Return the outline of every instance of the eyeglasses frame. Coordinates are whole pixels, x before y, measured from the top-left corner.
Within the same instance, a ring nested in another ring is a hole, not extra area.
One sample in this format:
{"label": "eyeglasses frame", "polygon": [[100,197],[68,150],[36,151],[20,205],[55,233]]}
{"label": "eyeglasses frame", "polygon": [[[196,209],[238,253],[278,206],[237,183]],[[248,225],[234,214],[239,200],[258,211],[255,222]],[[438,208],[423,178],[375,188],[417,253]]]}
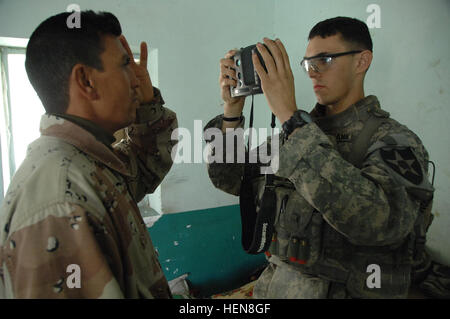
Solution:
{"label": "eyeglasses frame", "polygon": [[[305,72],[307,73],[310,71],[307,71],[305,67],[303,65],[304,61],[305,61],[317,58],[334,58],[347,55],[359,53],[363,52],[365,50],[351,50],[353,51],[348,51],[339,53],[329,54],[318,54],[318,55],[306,58],[303,58],[300,63],[300,65]],[[316,72],[321,72],[317,70],[316,70],[313,66],[313,70]]]}

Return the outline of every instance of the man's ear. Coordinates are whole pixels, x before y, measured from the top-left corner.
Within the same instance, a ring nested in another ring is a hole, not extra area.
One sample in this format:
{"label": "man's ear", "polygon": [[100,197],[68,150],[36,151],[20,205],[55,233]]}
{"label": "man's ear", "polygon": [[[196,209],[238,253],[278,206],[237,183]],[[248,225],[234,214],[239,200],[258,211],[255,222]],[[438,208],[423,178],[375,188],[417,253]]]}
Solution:
{"label": "man's ear", "polygon": [[367,71],[372,61],[373,55],[371,51],[369,50],[365,50],[360,54],[360,58],[358,59],[357,70],[358,73],[362,72],[363,73]]}
{"label": "man's ear", "polygon": [[87,100],[94,100],[98,99],[98,93],[95,87],[95,83],[92,76],[93,74],[93,68],[87,66],[82,64],[77,64],[72,68],[71,79],[74,86],[80,95],[84,96]]}

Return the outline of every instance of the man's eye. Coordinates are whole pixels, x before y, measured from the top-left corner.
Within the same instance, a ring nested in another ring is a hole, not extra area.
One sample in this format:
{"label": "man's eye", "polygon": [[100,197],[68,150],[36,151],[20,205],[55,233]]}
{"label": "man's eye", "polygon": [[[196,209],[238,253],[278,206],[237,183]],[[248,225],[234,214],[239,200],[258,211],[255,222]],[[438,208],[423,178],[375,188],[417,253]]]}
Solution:
{"label": "man's eye", "polygon": [[326,64],[329,62],[329,58],[327,57],[320,57],[322,58],[318,58],[318,63],[321,64],[325,65]]}
{"label": "man's eye", "polygon": [[124,64],[124,66],[126,66],[130,64],[130,58],[127,58]]}

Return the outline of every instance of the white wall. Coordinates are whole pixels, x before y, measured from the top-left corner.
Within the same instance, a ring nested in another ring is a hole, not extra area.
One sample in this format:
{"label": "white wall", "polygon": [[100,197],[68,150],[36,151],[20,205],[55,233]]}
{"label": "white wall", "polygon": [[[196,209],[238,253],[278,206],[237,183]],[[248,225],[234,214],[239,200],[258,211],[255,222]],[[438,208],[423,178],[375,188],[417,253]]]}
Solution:
{"label": "white wall", "polygon": [[[178,113],[179,124],[193,132],[194,120],[202,120],[204,124],[215,115],[221,113],[218,79],[220,58],[231,48],[245,46],[262,40],[263,36],[280,37],[287,48],[296,81],[297,106],[310,110],[315,102],[310,80],[300,70],[299,63],[305,52],[309,30],[320,20],[340,15],[355,17],[365,21],[369,15],[365,10],[370,3],[379,4],[381,11],[381,29],[371,29],[374,45],[374,60],[366,79],[366,94],[377,94],[384,109],[390,112],[392,116],[415,131],[423,141],[437,167],[435,204],[433,211],[436,217],[430,231],[429,246],[436,258],[450,263],[449,240],[446,233],[450,227],[450,199],[447,195],[450,188],[449,135],[450,110],[447,106],[449,99],[450,77],[449,73],[450,47],[448,32],[450,28],[450,0],[400,0],[392,1],[342,0],[338,1],[270,0],[134,0],[130,1],[108,0],[87,1],[25,0],[0,0],[0,36],[17,37],[29,37],[34,28],[48,16],[65,10],[68,4],[75,2],[83,9],[105,10],[116,14],[130,43],[136,45],[145,40],[149,46],[158,48],[159,84],[167,105]],[[214,188],[207,176],[205,164],[179,164],[174,166],[162,186],[162,210],[167,213],[209,208],[237,203],[237,199]],[[255,126],[269,127],[270,115],[263,95],[255,98]]]}

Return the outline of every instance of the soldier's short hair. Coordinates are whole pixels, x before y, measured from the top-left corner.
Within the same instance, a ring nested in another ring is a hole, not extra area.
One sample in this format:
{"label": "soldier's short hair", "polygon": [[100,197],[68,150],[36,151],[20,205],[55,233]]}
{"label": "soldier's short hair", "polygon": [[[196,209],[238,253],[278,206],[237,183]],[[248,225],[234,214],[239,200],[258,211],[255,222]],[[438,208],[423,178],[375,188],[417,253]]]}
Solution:
{"label": "soldier's short hair", "polygon": [[78,27],[71,27],[67,20],[72,13],[66,12],[55,15],[45,20],[35,29],[30,38],[26,51],[26,58],[25,65],[29,80],[40,98],[47,113],[65,113],[69,103],[69,77],[75,64],[81,63],[99,70],[103,70],[100,54],[104,51],[103,36],[108,35],[120,36],[122,31],[119,21],[112,13],[104,12],[96,12],[90,10],[79,12],[80,23]]}
{"label": "soldier's short hair", "polygon": [[354,46],[358,49],[364,49],[373,51],[373,44],[367,25],[358,19],[346,17],[335,17],[317,23],[311,30],[308,37],[308,41],[317,36],[324,38],[338,34],[341,34],[342,38]]}

